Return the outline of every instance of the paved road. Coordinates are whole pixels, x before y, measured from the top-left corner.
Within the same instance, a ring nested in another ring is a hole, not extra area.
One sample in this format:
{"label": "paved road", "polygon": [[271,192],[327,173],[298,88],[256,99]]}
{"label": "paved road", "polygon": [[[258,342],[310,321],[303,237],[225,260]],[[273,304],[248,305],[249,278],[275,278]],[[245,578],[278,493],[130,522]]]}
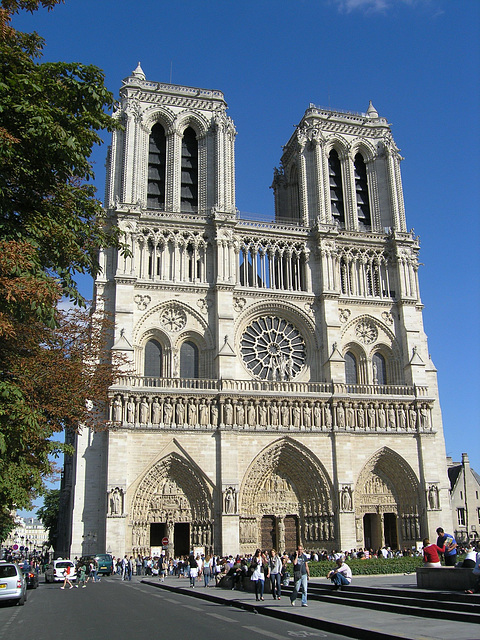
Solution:
{"label": "paved road", "polygon": [[139,638],[174,640],[276,640],[291,640],[298,638],[345,640],[344,637],[313,629],[309,629],[293,623],[263,616],[239,609],[192,598],[178,593],[173,593],[142,584],[136,578],[131,582],[122,582],[117,576],[103,579],[97,584],[89,583],[85,589],[61,590],[59,584],[52,585],[41,583],[38,589],[29,591],[27,603],[22,607],[0,605],[0,640],[103,640],[111,638],[135,640]]}

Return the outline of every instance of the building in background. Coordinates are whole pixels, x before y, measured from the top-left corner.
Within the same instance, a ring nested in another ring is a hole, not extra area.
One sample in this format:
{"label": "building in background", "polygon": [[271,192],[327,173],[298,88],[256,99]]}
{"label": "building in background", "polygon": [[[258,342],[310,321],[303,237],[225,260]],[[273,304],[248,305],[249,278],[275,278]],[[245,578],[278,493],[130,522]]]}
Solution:
{"label": "building in background", "polygon": [[251,552],[257,547],[293,550],[300,541],[307,549],[411,547],[442,523],[447,530],[452,522],[444,440],[435,368],[430,358],[423,322],[418,279],[419,240],[406,225],[400,170],[400,155],[387,121],[370,105],[365,113],[339,112],[310,105],[284,148],[280,166],[274,173],[275,219],[245,220],[235,207],[235,132],[222,92],[147,81],[140,66],[124,80],[115,117],[124,127],[114,133],[108,157],[105,206],[110,220],[122,228],[131,253],[104,252],[101,256],[103,270],[95,284],[95,304],[116,320],[110,349],[128,357],[135,374],[126,375],[110,388],[112,429],[96,433],[85,428],[77,437],[72,470],[71,556],[103,551],[150,554],[165,546],[169,554],[185,554],[195,546],[221,553]]}
{"label": "building in background", "polygon": [[24,518],[16,515],[15,522],[15,526],[1,546],[10,547],[17,545],[19,552],[26,555],[40,553],[46,549],[49,545],[48,541],[49,537],[48,532],[44,527],[41,520],[32,517]]}
{"label": "building in background", "polygon": [[448,474],[451,486],[451,497],[454,525],[454,533],[457,541],[463,543],[480,540],[480,477],[470,466],[469,459],[467,453],[463,453],[461,463],[457,462],[453,462],[451,458],[447,458],[448,468]]}

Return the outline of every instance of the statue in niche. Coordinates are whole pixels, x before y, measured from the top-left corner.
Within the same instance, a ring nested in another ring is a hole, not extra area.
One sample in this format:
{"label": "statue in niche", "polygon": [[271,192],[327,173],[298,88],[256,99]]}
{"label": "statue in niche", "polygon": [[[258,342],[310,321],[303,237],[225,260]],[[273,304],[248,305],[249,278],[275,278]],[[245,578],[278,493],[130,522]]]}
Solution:
{"label": "statue in niche", "polygon": [[344,486],[341,492],[341,497],[340,501],[342,510],[345,511],[351,511],[352,509],[352,500],[351,491],[350,487],[346,486]]}
{"label": "statue in niche", "polygon": [[132,397],[128,400],[127,407],[127,422],[131,424],[135,423],[135,404]]}
{"label": "statue in niche", "polygon": [[386,414],[382,404],[381,404],[379,409],[378,410],[378,422],[379,430],[386,430]]}
{"label": "statue in niche", "polygon": [[392,405],[391,407],[389,407],[387,411],[388,429],[391,430],[395,430],[396,428],[396,417],[395,410]]}
{"label": "statue in niche", "polygon": [[116,422],[121,422],[122,420],[122,407],[123,409],[122,401],[120,396],[116,396],[116,397],[113,404],[113,421]]}
{"label": "statue in niche", "polygon": [[296,401],[292,409],[293,422],[293,426],[296,427],[300,427],[301,419],[301,410]]}
{"label": "statue in niche", "polygon": [[213,426],[217,426],[218,422],[218,408],[216,404],[217,403],[213,403],[211,407],[211,423]]}
{"label": "statue in niche", "polygon": [[428,424],[428,411],[426,405],[423,405],[420,411],[420,422],[422,430],[427,430],[429,425]]}
{"label": "statue in niche", "polygon": [[364,430],[365,428],[365,412],[363,406],[360,406],[357,411],[357,424],[359,429]]}
{"label": "statue in niche", "polygon": [[438,487],[435,485],[430,485],[428,492],[428,501],[430,509],[434,510],[439,508],[439,500]]}
{"label": "statue in niche", "polygon": [[232,405],[230,400],[228,399],[224,405],[224,424],[228,425],[232,425],[233,423],[233,405]]}
{"label": "statue in niche", "polygon": [[248,405],[247,412],[247,421],[250,426],[255,426],[256,422],[256,409],[254,404],[251,400]]}
{"label": "statue in niche", "polygon": [[410,429],[415,431],[416,427],[417,417],[417,412],[415,408],[411,407],[409,411],[409,415]]}
{"label": "statue in niche", "polygon": [[324,408],[325,416],[325,425],[327,429],[331,428],[332,426],[332,413],[329,405],[327,403]]}
{"label": "statue in niche", "polygon": [[152,423],[155,424],[159,424],[160,422],[160,406],[157,398],[155,398],[152,404]]}
{"label": "statue in niche", "polygon": [[347,404],[346,415],[346,423],[348,427],[353,429],[355,425],[355,413],[354,409],[351,404]]}
{"label": "statue in niche", "polygon": [[197,424],[197,408],[194,400],[193,399],[189,401],[188,408],[188,422],[190,426]]}
{"label": "statue in niche", "polygon": [[224,498],[224,510],[226,514],[233,514],[235,511],[235,492],[232,487],[228,487],[225,491]]}
{"label": "statue in niche", "polygon": [[244,407],[242,403],[239,403],[236,407],[236,424],[240,426],[244,426],[245,416],[245,411]]}
{"label": "statue in niche", "polygon": [[311,426],[311,408],[309,404],[305,403],[303,410],[303,423],[306,428],[310,428]]}
{"label": "statue in niche", "polygon": [[279,411],[278,407],[276,403],[272,403],[270,407],[270,412],[271,424],[274,426],[278,426],[279,422]]}
{"label": "statue in niche", "polygon": [[402,430],[406,430],[406,413],[403,407],[403,406],[398,410],[399,428]]}
{"label": "statue in niche", "polygon": [[282,426],[288,426],[289,424],[289,408],[286,402],[285,401],[282,405],[280,410]]}
{"label": "statue in niche", "polygon": [[173,409],[172,405],[169,400],[170,399],[167,399],[164,404],[164,424],[167,425],[171,425],[172,419]]}
{"label": "statue in niche", "polygon": [[117,487],[111,491],[110,498],[110,509],[111,515],[121,515],[122,511],[122,490]]}
{"label": "statue in niche", "polygon": [[185,421],[185,406],[183,402],[182,398],[178,398],[176,404],[175,410],[176,416],[175,421],[177,425],[183,425]]}
{"label": "statue in niche", "polygon": [[145,398],[142,398],[140,405],[140,417],[139,421],[143,424],[147,424],[149,421],[149,416],[148,418],[149,410],[149,406]]}
{"label": "statue in niche", "polygon": [[374,431],[376,426],[376,422],[375,420],[376,416],[376,412],[373,404],[370,404],[367,410],[368,424],[368,426],[369,430]]}
{"label": "statue in niche", "polygon": [[259,406],[258,410],[259,414],[259,423],[262,427],[267,425],[267,409],[265,405],[265,402],[262,402]]}
{"label": "statue in niche", "polygon": [[199,419],[200,425],[205,426],[209,424],[208,415],[209,411],[204,399],[202,399],[200,404],[199,407]]}
{"label": "statue in niche", "polygon": [[322,413],[320,404],[317,402],[314,407],[314,424],[317,428],[322,426]]}
{"label": "statue in niche", "polygon": [[374,359],[373,364],[373,382],[374,384],[378,384],[378,368],[377,364]]}
{"label": "statue in niche", "polygon": [[344,408],[342,404],[337,405],[337,424],[338,428],[342,429],[345,428],[345,412]]}

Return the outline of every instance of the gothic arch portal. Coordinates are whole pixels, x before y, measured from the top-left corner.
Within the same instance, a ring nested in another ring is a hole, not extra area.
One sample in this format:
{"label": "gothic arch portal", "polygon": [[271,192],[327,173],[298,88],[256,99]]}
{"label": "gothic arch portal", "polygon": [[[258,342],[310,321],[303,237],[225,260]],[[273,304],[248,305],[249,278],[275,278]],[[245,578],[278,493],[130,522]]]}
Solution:
{"label": "gothic arch portal", "polygon": [[[133,497],[131,510],[132,542],[133,551],[149,555],[153,542],[154,529],[151,525],[163,525],[161,536],[168,538],[172,551],[185,553],[181,546],[189,547],[200,546],[210,549],[213,543],[213,496],[207,480],[201,470],[195,464],[178,453],[172,452],[153,465],[146,473],[140,482]],[[178,526],[181,526],[182,536],[182,545],[178,541]]]}
{"label": "gothic arch portal", "polygon": [[283,438],[270,445],[256,456],[245,475],[240,492],[240,543],[243,551],[250,551],[255,547],[264,547],[273,546],[279,550],[292,551],[301,540],[308,549],[334,545],[336,533],[334,494],[331,481],[321,462],[306,448],[288,438]]}
{"label": "gothic arch portal", "polygon": [[409,464],[398,454],[387,447],[383,447],[373,455],[360,472],[355,489],[355,504],[356,538],[358,546],[376,549],[385,545],[393,548],[412,547],[421,537],[421,515],[418,508],[422,503],[422,496],[418,479]]}

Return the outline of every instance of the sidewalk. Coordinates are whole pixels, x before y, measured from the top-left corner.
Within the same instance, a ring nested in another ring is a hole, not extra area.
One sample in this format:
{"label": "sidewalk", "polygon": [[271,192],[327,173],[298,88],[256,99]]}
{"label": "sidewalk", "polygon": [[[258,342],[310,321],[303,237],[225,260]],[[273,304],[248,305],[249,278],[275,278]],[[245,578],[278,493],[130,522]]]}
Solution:
{"label": "sidewalk", "polygon": [[[345,605],[327,603],[310,600],[306,608],[302,607],[299,598],[295,607],[291,606],[288,594],[279,601],[274,601],[269,594],[265,594],[265,601],[257,603],[253,593],[227,590],[214,587],[205,588],[200,580],[195,589],[189,587],[188,580],[169,577],[162,584],[157,578],[139,577],[135,579],[155,587],[183,593],[190,596],[253,611],[259,614],[272,616],[321,630],[344,635],[348,637],[369,640],[397,639],[414,640],[478,640],[480,636],[479,625],[454,621],[433,619],[385,612],[380,609],[376,610],[349,607]],[[416,589],[416,575],[355,576],[355,585],[366,587],[386,587],[394,589]],[[327,584],[327,580],[320,578],[313,578],[311,582]],[[418,589],[419,601],[422,597],[422,590]]]}

